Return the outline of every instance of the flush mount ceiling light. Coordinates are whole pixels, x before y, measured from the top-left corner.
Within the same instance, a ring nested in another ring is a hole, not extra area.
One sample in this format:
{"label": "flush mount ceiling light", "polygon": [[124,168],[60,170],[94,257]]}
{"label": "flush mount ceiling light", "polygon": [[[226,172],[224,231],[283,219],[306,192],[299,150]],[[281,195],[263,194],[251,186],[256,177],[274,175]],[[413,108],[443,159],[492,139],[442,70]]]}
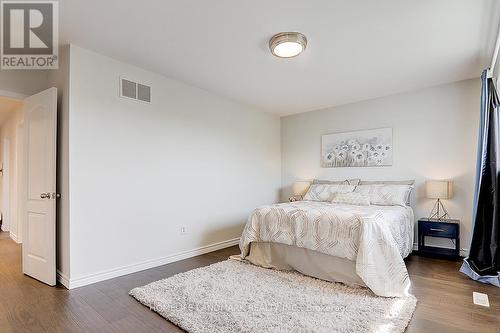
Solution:
{"label": "flush mount ceiling light", "polygon": [[275,35],[270,39],[269,43],[269,47],[273,55],[283,58],[289,58],[294,57],[298,55],[306,49],[307,41],[306,37],[302,34],[297,32],[282,32]]}

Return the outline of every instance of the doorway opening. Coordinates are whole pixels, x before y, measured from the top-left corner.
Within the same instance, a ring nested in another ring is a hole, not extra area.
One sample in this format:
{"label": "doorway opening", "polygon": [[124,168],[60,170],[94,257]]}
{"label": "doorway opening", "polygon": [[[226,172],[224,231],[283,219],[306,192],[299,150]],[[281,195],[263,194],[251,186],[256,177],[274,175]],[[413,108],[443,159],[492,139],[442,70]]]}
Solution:
{"label": "doorway opening", "polygon": [[56,191],[57,124],[57,88],[50,88],[22,100],[0,95],[0,213],[1,219],[0,248],[14,248],[17,243],[22,243],[17,252],[20,267],[19,271],[51,286],[56,285],[56,199],[58,195]]}
{"label": "doorway opening", "polygon": [[7,97],[0,96],[0,215],[1,223],[0,228],[4,238],[7,236],[17,243],[22,243],[22,238],[21,204],[22,178],[23,155],[22,151],[23,143],[23,100]]}

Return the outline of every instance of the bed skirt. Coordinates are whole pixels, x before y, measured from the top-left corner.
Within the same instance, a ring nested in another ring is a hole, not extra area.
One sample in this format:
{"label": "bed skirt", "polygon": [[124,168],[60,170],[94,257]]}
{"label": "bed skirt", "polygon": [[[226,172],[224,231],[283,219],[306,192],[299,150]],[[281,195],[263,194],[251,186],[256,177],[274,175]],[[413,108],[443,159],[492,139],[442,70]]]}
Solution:
{"label": "bed skirt", "polygon": [[250,250],[249,254],[245,259],[254,264],[262,267],[283,270],[294,270],[306,275],[330,282],[341,282],[353,286],[366,286],[362,279],[356,273],[356,262],[350,260],[329,255],[320,252],[279,243],[265,242],[252,242],[250,246]]}

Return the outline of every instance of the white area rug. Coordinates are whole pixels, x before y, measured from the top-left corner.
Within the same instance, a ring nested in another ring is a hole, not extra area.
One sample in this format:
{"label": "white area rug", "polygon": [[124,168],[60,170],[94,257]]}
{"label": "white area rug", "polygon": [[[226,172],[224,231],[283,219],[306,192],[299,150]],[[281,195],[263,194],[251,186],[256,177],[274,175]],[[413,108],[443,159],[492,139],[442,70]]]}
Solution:
{"label": "white area rug", "polygon": [[366,288],[352,288],[339,283],[332,283],[308,277],[298,273],[271,270],[232,260],[222,262],[183,273],[131,290],[130,294],[139,301],[175,324],[189,332],[377,332],[403,332],[407,325],[415,309],[417,300],[414,296],[403,298],[385,298],[376,296]]}

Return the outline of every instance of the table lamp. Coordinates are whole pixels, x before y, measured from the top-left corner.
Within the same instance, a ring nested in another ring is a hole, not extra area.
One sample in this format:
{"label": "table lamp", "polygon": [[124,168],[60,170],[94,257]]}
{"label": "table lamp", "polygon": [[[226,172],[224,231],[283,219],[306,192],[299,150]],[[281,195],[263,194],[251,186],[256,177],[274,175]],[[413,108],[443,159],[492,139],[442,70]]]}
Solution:
{"label": "table lamp", "polygon": [[297,181],[293,183],[292,189],[295,200],[293,201],[297,200],[297,198],[297,197],[301,199],[298,199],[299,200],[301,200],[307,191],[310,185],[310,182],[308,181]]}
{"label": "table lamp", "polygon": [[429,216],[429,220],[432,219],[442,220],[448,218],[449,216],[447,211],[442,203],[441,199],[448,199],[452,198],[453,194],[453,184],[451,181],[435,180],[426,181],[426,197],[430,199],[437,199],[431,211]]}

